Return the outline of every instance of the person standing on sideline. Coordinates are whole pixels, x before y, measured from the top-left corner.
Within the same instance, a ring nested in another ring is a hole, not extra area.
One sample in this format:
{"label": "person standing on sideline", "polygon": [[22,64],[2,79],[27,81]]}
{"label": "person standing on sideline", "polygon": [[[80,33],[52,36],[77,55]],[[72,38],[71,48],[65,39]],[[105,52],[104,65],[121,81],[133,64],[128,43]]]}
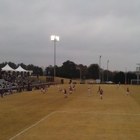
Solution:
{"label": "person standing on sideline", "polygon": [[3,88],[0,92],[2,99],[4,96],[4,90]]}
{"label": "person standing on sideline", "polygon": [[103,96],[102,98],[103,94],[103,90],[101,89],[100,89],[100,97],[102,100]]}
{"label": "person standing on sideline", "polygon": [[129,89],[128,86],[126,91],[127,97],[129,93]]}

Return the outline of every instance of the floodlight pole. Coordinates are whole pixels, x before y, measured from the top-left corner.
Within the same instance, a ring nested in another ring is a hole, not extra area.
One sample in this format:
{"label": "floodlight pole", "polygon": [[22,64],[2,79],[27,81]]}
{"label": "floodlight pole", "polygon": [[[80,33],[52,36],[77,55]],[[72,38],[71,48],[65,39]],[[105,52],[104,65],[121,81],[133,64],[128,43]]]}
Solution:
{"label": "floodlight pole", "polygon": [[80,81],[81,79],[81,67],[80,69]]}
{"label": "floodlight pole", "polygon": [[55,82],[56,69],[56,42],[60,41],[59,40],[59,37],[57,36],[52,35],[51,37],[51,41],[55,42],[54,43],[54,80]]}
{"label": "floodlight pole", "polygon": [[101,67],[101,54],[99,57],[99,78],[101,81],[101,73],[100,69]]}
{"label": "floodlight pole", "polygon": [[137,84],[139,84],[139,80],[140,70],[140,63],[136,64],[139,66],[137,67],[136,68],[137,80]]}
{"label": "floodlight pole", "polygon": [[56,41],[54,39],[54,81],[55,79],[56,71],[55,67],[56,69]]}
{"label": "floodlight pole", "polygon": [[127,68],[125,68],[125,84],[127,84]]}
{"label": "floodlight pole", "polygon": [[107,82],[108,80],[108,66],[109,60],[107,60]]}

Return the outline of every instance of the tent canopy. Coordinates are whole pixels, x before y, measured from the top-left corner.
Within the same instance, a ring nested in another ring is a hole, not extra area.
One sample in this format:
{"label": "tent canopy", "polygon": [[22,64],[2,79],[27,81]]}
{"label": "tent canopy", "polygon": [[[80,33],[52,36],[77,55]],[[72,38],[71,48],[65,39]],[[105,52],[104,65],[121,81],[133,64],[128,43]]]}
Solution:
{"label": "tent canopy", "polygon": [[24,69],[20,66],[16,69],[15,70],[15,71],[24,72],[28,72],[28,71]]}
{"label": "tent canopy", "polygon": [[16,71],[12,68],[7,64],[7,65],[0,69],[2,69],[2,71]]}

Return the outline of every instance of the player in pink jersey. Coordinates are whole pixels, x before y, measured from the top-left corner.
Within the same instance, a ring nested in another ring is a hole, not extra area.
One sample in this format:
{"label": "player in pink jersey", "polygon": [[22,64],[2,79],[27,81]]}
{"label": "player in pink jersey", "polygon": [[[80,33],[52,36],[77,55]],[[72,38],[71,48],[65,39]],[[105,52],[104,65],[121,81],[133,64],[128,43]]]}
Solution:
{"label": "player in pink jersey", "polygon": [[103,90],[101,89],[100,89],[100,97],[102,100],[103,96],[102,98],[103,94]]}
{"label": "player in pink jersey", "polygon": [[129,88],[127,86],[126,93],[128,97],[129,92]]}

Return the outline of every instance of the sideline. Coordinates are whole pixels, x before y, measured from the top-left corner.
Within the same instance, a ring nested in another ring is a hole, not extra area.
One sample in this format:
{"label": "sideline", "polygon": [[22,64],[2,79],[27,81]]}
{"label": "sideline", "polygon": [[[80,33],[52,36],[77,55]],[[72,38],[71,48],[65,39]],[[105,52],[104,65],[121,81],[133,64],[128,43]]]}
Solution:
{"label": "sideline", "polygon": [[102,112],[99,112],[95,111],[97,112],[93,111],[67,111],[63,110],[61,111],[56,111],[53,113],[77,113],[81,114],[79,113],[84,114],[95,114],[108,115],[125,115],[136,116],[140,116],[140,114],[128,113],[120,113],[122,112],[118,113],[115,113],[111,112],[113,113],[109,112],[104,112],[106,113]]}
{"label": "sideline", "polygon": [[12,140],[26,131],[38,124],[50,116],[55,113],[55,111],[51,113],[39,121],[27,128],[19,133],[13,137],[8,140]]}

